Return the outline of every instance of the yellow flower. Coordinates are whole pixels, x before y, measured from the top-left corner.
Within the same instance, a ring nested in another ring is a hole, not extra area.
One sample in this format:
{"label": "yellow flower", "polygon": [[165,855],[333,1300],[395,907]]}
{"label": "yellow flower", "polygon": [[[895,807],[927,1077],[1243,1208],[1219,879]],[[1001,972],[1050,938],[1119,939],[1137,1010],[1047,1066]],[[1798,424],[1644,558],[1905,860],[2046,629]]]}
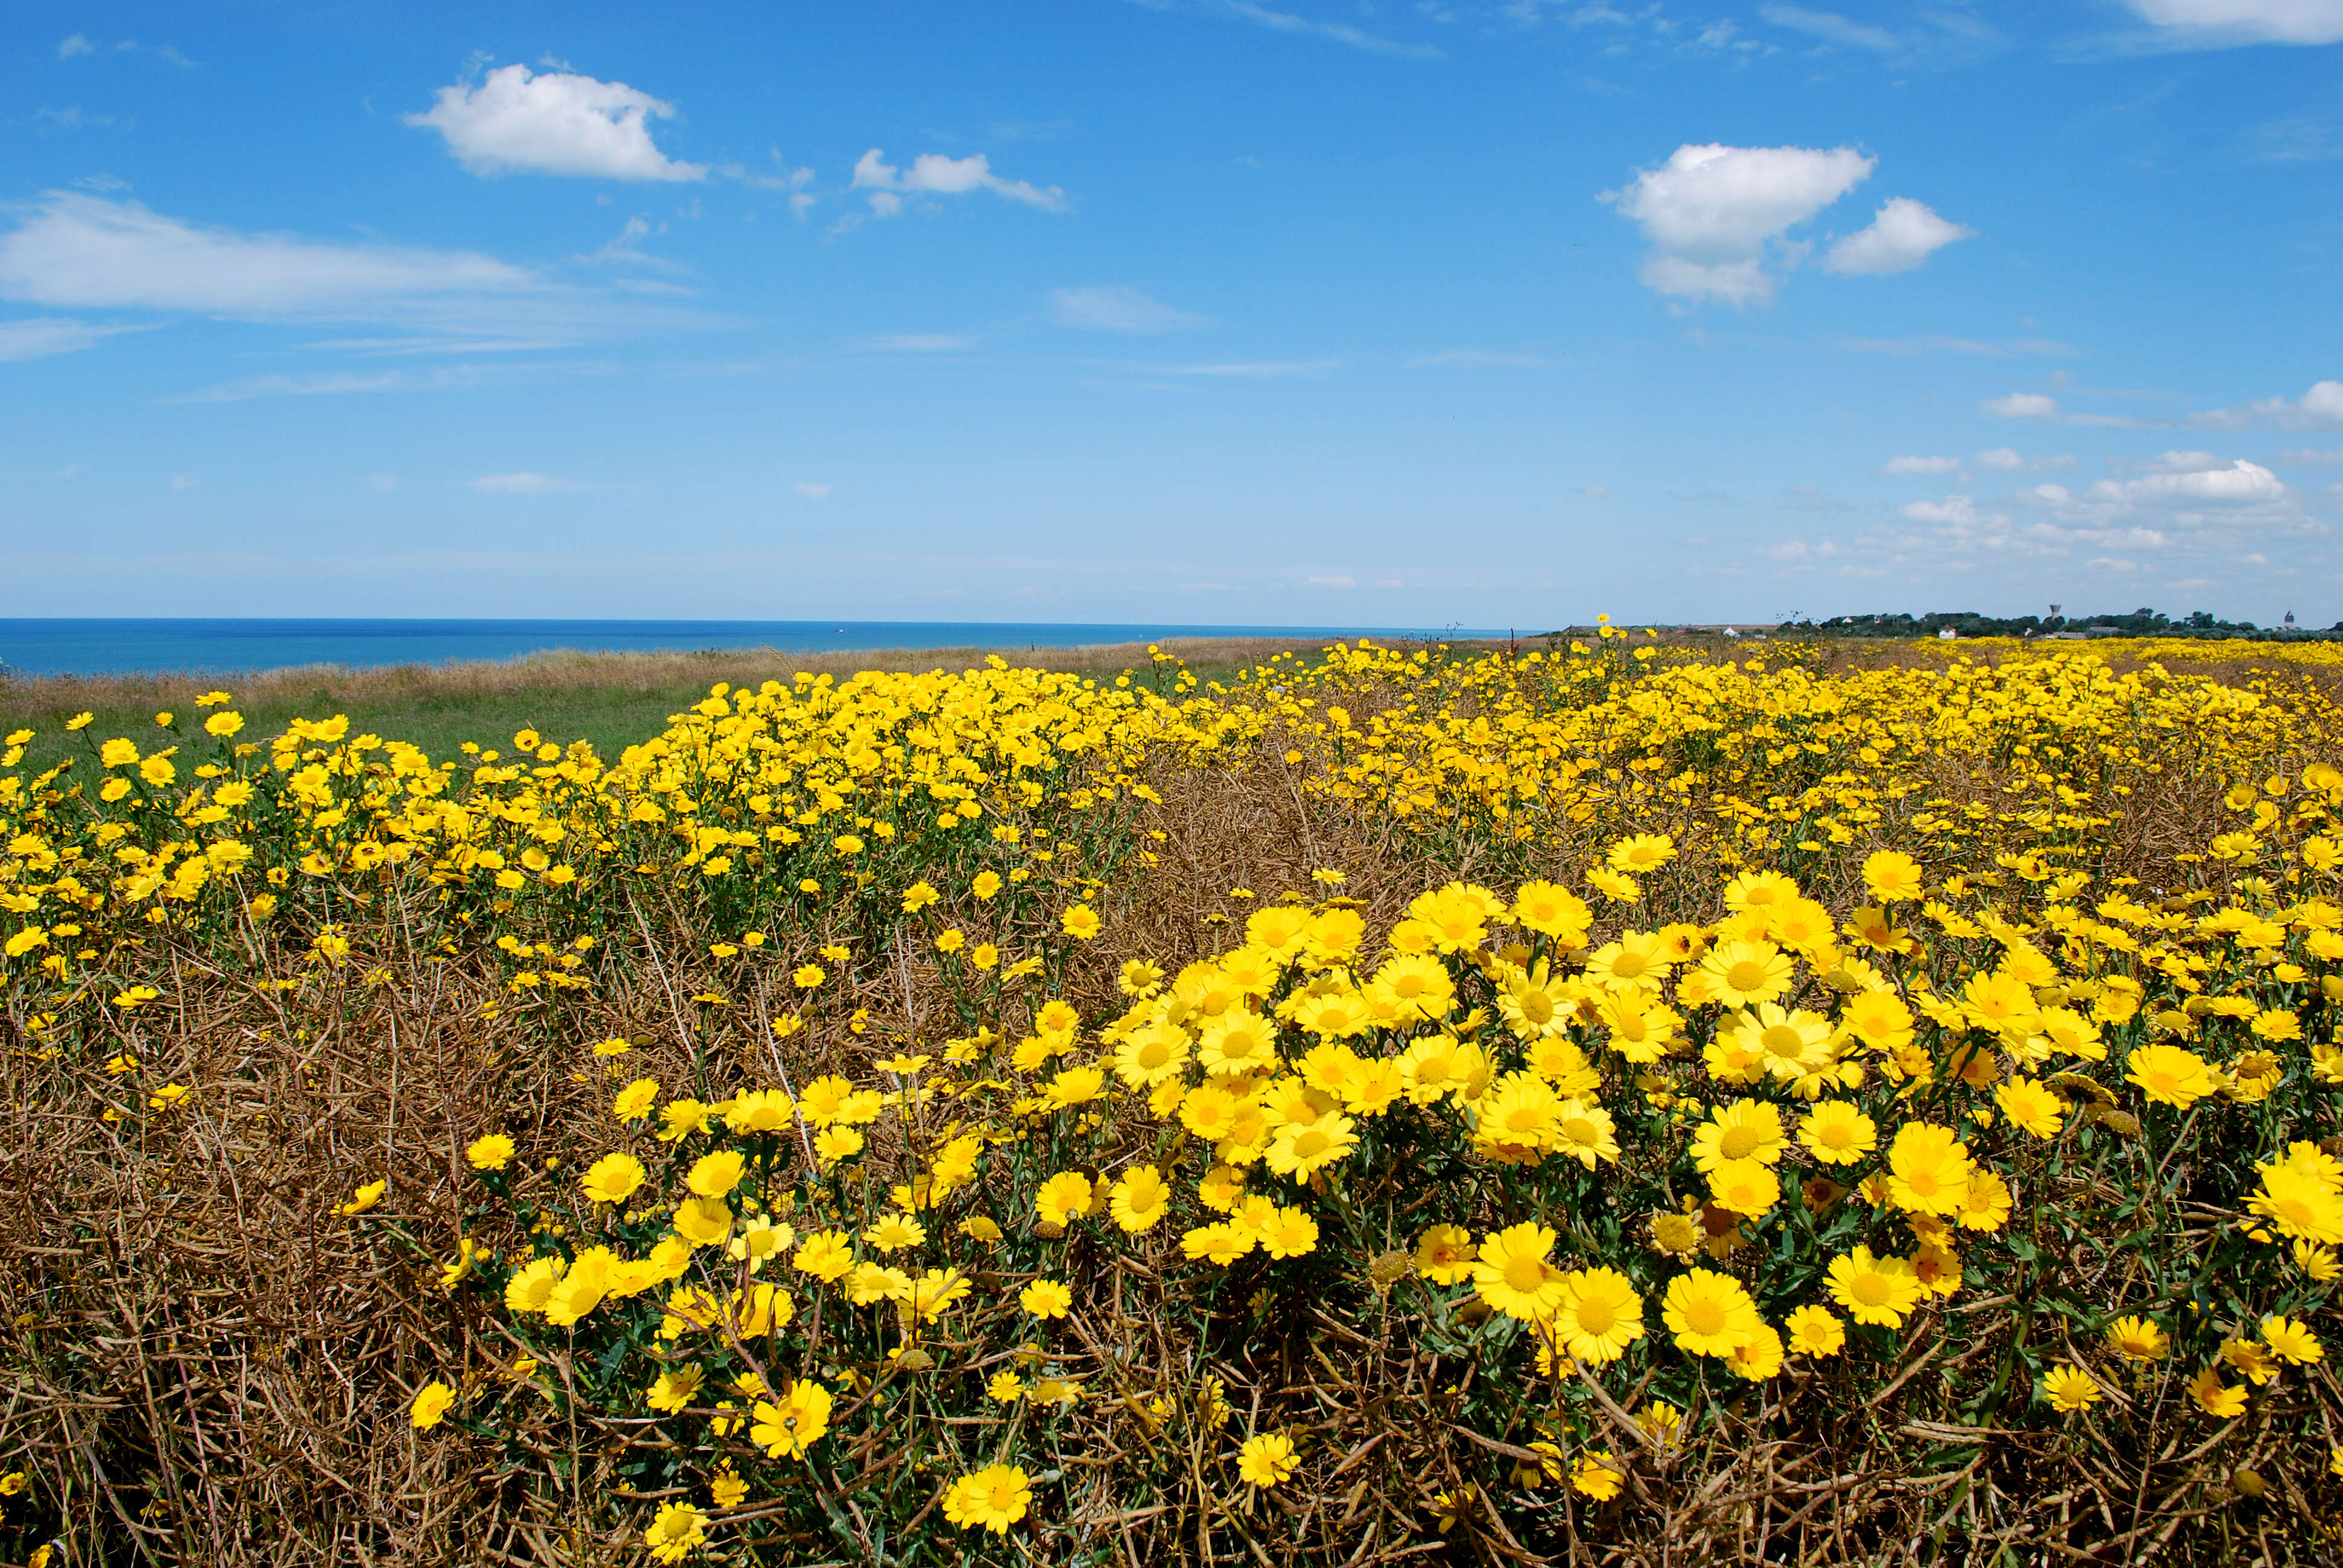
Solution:
{"label": "yellow flower", "polygon": [[735,1151],[722,1151],[704,1156],[694,1163],[686,1178],[686,1185],[692,1193],[707,1199],[722,1199],[731,1192],[746,1172],[746,1157]]}
{"label": "yellow flower", "polygon": [[2109,1326],[2107,1337],[2107,1347],[2110,1352],[2127,1360],[2145,1362],[2162,1360],[2169,1353],[2170,1337],[2153,1321],[2140,1315],[2121,1317]]}
{"label": "yellow flower", "polygon": [[1737,1281],[1706,1270],[1693,1269],[1671,1281],[1663,1299],[1663,1317],[1678,1347],[1691,1353],[1724,1358],[1755,1342],[1761,1323],[1754,1300]]}
{"label": "yellow flower", "polygon": [[2196,1054],[2177,1046],[2151,1045],[2134,1050],[2127,1059],[2127,1080],[2140,1086],[2150,1102],[2168,1104],[2184,1109],[2213,1091],[2214,1083],[2208,1065]]}
{"label": "yellow flower", "polygon": [[1042,1183],[1036,1199],[1037,1212],[1045,1222],[1063,1226],[1089,1210],[1093,1199],[1093,1188],[1090,1178],[1080,1171],[1061,1171],[1053,1175]]}
{"label": "yellow flower", "polygon": [[1781,1190],[1779,1180],[1771,1167],[1753,1159],[1725,1161],[1708,1172],[1712,1201],[1718,1209],[1754,1217],[1761,1215],[1780,1201]]}
{"label": "yellow flower", "polygon": [[851,1240],[844,1231],[834,1229],[810,1234],[796,1251],[791,1261],[793,1267],[827,1283],[834,1282],[844,1276],[854,1265]]}
{"label": "yellow flower", "polygon": [[632,1155],[615,1151],[599,1158],[580,1181],[580,1190],[592,1201],[614,1204],[622,1203],[641,1187],[648,1174],[642,1163]]}
{"label": "yellow flower", "polygon": [[2303,1322],[2279,1315],[2264,1318],[2261,1327],[2263,1340],[2271,1353],[2291,1364],[2305,1365],[2323,1360],[2323,1346],[2312,1331]]}
{"label": "yellow flower", "polygon": [[1871,1118],[1845,1101],[1827,1101],[1818,1102],[1809,1111],[1798,1130],[1798,1141],[1819,1161],[1830,1164],[1848,1164],[1861,1161],[1876,1150],[1878,1130]]}
{"label": "yellow flower", "polygon": [[376,1207],[387,1193],[388,1181],[385,1179],[359,1186],[347,1202],[335,1207],[332,1212],[340,1216],[353,1216],[366,1212]]}
{"label": "yellow flower", "polygon": [[1889,1152],[1889,1191],[1897,1206],[1922,1215],[1944,1215],[1956,1212],[1966,1196],[1971,1167],[1967,1151],[1950,1130],[1925,1122],[1908,1122],[1899,1129]]}
{"label": "yellow flower", "polygon": [[678,1564],[706,1543],[706,1517],[696,1505],[687,1501],[670,1501],[662,1503],[652,1523],[644,1532],[645,1547],[653,1560],[663,1564]]}
{"label": "yellow flower", "polygon": [[418,1391],[410,1406],[410,1422],[416,1430],[428,1430],[440,1423],[456,1397],[454,1388],[443,1382],[435,1379]]}
{"label": "yellow flower", "polygon": [[1102,923],[1095,910],[1085,904],[1078,903],[1066,909],[1061,916],[1061,927],[1064,933],[1080,940],[1088,940],[1096,937],[1102,928]]}
{"label": "yellow flower", "polygon": [[2245,1389],[2229,1387],[2222,1383],[2216,1368],[2209,1365],[2199,1370],[2191,1379],[2187,1386],[2190,1397],[2205,1413],[2217,1420],[2229,1420],[2244,1414],[2248,1398]]}
{"label": "yellow flower", "polygon": [[1573,1469],[1570,1483],[1575,1492],[1597,1501],[1608,1501],[1616,1497],[1624,1486],[1626,1476],[1625,1466],[1608,1449],[1590,1449],[1584,1452]]}
{"label": "yellow flower", "polygon": [[1708,1175],[1728,1161],[1755,1161],[1770,1166],[1780,1160],[1785,1149],[1786,1136],[1779,1110],[1770,1102],[1745,1098],[1714,1109],[1707,1119],[1694,1130],[1691,1151],[1696,1171]]}
{"label": "yellow flower", "polygon": [[1260,1489],[1272,1488],[1281,1484],[1292,1476],[1296,1467],[1294,1446],[1290,1439],[1281,1434],[1261,1434],[1247,1440],[1240,1452],[1238,1465],[1240,1476],[1246,1483]]}
{"label": "yellow flower", "polygon": [[1523,1322],[1542,1322],[1551,1319],[1564,1296],[1564,1274],[1547,1261],[1557,1236],[1554,1230],[1526,1221],[1490,1235],[1483,1244],[1472,1272],[1477,1294],[1495,1310]]}
{"label": "yellow flower", "polygon": [[2013,1124],[2034,1137],[2044,1139],[2056,1137],[2063,1126],[2064,1103],[2055,1092],[2032,1078],[2016,1077],[2001,1085],[1995,1092],[1996,1101]]}
{"label": "yellow flower", "polygon": [[1625,1275],[1609,1268],[1569,1271],[1562,1276],[1560,1300],[1553,1313],[1554,1329],[1564,1348],[1575,1359],[1599,1364],[1618,1359],[1644,1331],[1642,1298]]}
{"label": "yellow flower", "polygon": [[1169,1211],[1170,1189],[1158,1168],[1151,1164],[1133,1167],[1113,1184],[1109,1201],[1110,1213],[1118,1227],[1128,1233],[1141,1234],[1153,1228]]}
{"label": "yellow flower", "polygon": [[635,1081],[615,1097],[612,1108],[613,1116],[623,1122],[630,1123],[646,1120],[657,1105],[660,1086],[656,1080],[647,1078]]}
{"label": "yellow flower", "polygon": [[2103,1398],[2102,1392],[2088,1372],[2072,1363],[2063,1363],[2046,1372],[2042,1386],[2043,1394],[2056,1411],[2066,1414],[2085,1410]]}
{"label": "yellow flower", "polygon": [[1796,1352],[1819,1357],[1827,1357],[1840,1353],[1845,1345],[1845,1325],[1825,1307],[1810,1303],[1795,1309],[1785,1322],[1790,1332],[1789,1348]]}
{"label": "yellow flower", "polygon": [[1415,1244],[1414,1261],[1418,1271],[1436,1284],[1453,1285],[1472,1277],[1476,1252],[1471,1231],[1464,1227],[1452,1224],[1435,1224],[1427,1229]]}
{"label": "yellow flower", "polygon": [[1912,1263],[1899,1257],[1875,1257],[1867,1246],[1858,1246],[1852,1253],[1833,1259],[1826,1274],[1831,1297],[1858,1322],[1896,1329],[1916,1310],[1926,1292]]}
{"label": "yellow flower", "polygon": [[1043,1278],[1031,1282],[1020,1293],[1020,1303],[1028,1314],[1045,1319],[1061,1318],[1066,1315],[1071,1305],[1072,1296],[1070,1288],[1061,1282]]}
{"label": "yellow flower", "polygon": [[946,1521],[962,1529],[981,1527],[1004,1537],[1011,1527],[1026,1516],[1032,1500],[1029,1480],[1022,1468],[994,1464],[954,1481],[944,1493],[942,1507]]}
{"label": "yellow flower", "polygon": [[1898,851],[1880,850],[1867,857],[1862,867],[1863,879],[1881,903],[1915,900],[1920,897],[1924,889],[1924,878],[1918,864],[1909,856]]}
{"label": "yellow flower", "polygon": [[651,1409],[667,1413],[679,1412],[689,1407],[698,1395],[703,1382],[702,1369],[695,1363],[666,1368],[662,1371],[647,1394],[647,1402]]}
{"label": "yellow flower", "polygon": [[802,1458],[827,1430],[834,1399],[829,1390],[819,1382],[802,1379],[795,1381],[779,1402],[759,1400],[752,1406],[749,1441],[764,1448],[769,1458]]}
{"label": "yellow flower", "polygon": [[482,1136],[466,1147],[466,1159],[472,1168],[482,1171],[503,1171],[516,1153],[516,1143],[509,1136],[500,1133],[492,1133]]}

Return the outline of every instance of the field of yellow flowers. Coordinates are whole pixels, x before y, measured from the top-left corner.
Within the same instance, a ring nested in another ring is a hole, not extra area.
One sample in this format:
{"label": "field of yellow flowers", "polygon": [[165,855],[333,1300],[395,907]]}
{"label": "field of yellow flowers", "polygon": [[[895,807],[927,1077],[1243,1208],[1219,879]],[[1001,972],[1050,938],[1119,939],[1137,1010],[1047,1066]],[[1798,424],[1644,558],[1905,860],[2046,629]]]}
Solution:
{"label": "field of yellow flowers", "polygon": [[1871,667],[1786,643],[1708,656],[1605,627],[1594,640],[1481,655],[1356,644],[1202,684],[1172,658],[1113,680],[1010,667],[726,685],[616,759],[528,730],[442,758],[327,716],[258,735],[218,690],[30,774],[24,730],[0,754],[1,1150],[0,1562],[704,1563],[2333,1561],[2343,1550],[2343,1396],[2326,1354],[2343,1266],[2343,725],[2313,648],[2217,678],[2158,645],[1992,646]]}

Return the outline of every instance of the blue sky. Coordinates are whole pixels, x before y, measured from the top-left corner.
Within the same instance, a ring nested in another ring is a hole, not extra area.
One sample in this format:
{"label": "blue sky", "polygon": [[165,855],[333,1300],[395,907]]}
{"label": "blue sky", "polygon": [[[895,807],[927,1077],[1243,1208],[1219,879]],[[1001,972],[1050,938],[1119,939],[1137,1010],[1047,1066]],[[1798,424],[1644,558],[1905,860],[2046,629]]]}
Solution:
{"label": "blue sky", "polygon": [[2343,600],[2343,0],[2110,0],[2101,5],[1439,3],[1212,0],[988,5],[70,6],[26,0],[0,61],[0,614],[671,616],[1537,627],[1594,616],[1702,620],[1884,609],[2157,608],[2329,624]]}

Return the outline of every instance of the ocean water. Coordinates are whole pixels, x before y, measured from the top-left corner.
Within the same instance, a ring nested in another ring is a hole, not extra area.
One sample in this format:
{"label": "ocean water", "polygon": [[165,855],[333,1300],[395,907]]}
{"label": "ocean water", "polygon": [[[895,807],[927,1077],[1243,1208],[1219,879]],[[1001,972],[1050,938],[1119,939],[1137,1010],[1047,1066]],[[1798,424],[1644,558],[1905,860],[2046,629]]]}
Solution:
{"label": "ocean water", "polygon": [[1504,631],[1346,627],[1327,628],[1168,625],[893,622],[373,619],[0,618],[0,670],[22,675],[216,672],[225,674],[321,664],[362,668],[510,658],[547,650],[698,650],[766,647],[789,652],[970,647],[999,648],[1052,648],[1203,637],[1349,638],[1505,637]]}

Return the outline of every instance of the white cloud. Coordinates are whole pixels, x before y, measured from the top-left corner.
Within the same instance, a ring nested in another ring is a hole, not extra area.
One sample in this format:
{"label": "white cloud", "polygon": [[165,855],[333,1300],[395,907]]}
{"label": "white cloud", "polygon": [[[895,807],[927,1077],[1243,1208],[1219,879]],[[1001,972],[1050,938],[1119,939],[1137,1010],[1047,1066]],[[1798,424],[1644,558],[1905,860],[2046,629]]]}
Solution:
{"label": "white cloud", "polygon": [[2281,397],[2262,399],[2240,407],[2198,411],[2188,416],[2188,423],[2205,428],[2231,429],[2264,425],[2289,430],[2343,429],[2343,380],[2322,380],[2313,385],[2298,402],[2291,402]]}
{"label": "white cloud", "polygon": [[1582,487],[1581,493],[1588,497],[1597,498],[1608,498],[1614,494],[1613,490],[1607,486],[1597,484]]}
{"label": "white cloud", "polygon": [[1315,576],[1304,578],[1304,586],[1337,588],[1352,588],[1356,587],[1356,579],[1350,576]]}
{"label": "white cloud", "polygon": [[974,336],[960,334],[897,334],[875,337],[861,340],[860,347],[867,351],[895,353],[942,353],[969,351],[980,347],[981,341]]}
{"label": "white cloud", "polygon": [[317,243],[281,235],[254,236],[196,226],[158,215],[134,201],[116,202],[54,191],[42,198],[24,222],[0,240],[0,296],[64,307],[140,307],[261,317],[336,313],[388,298],[520,290],[535,283],[531,273],[480,255],[391,246]]}
{"label": "white cloud", "polygon": [[1449,367],[1525,368],[1549,367],[1554,362],[1546,357],[1532,353],[1471,349],[1451,349],[1409,360],[1409,367]]}
{"label": "white cloud", "polygon": [[2240,506],[2265,504],[2284,499],[2288,489],[2269,469],[2241,458],[2226,467],[2194,467],[2194,462],[2218,463],[2209,453],[2167,454],[2167,458],[2180,460],[2170,469],[2127,481],[2101,481],[2088,492],[2093,498],[2133,504],[2147,503]]}
{"label": "white cloud", "polygon": [[1975,523],[1978,516],[1972,498],[1965,494],[1947,495],[1942,503],[1918,502],[1908,503],[1900,508],[1901,515],[1912,521],[1965,525]]}
{"label": "white cloud", "polygon": [[77,32],[68,35],[58,44],[57,56],[62,59],[95,53],[95,46],[85,34]]}
{"label": "white cloud", "polygon": [[[1280,32],[1322,37],[1368,53],[1400,58],[1443,59],[1443,51],[1429,45],[1401,43],[1344,24],[1316,21],[1271,8],[1245,0],[1204,0],[1204,9]],[[1141,0],[1159,8],[1168,8],[1150,0]]]}
{"label": "white cloud", "polygon": [[1971,459],[1975,466],[1982,469],[1998,472],[2012,472],[2023,469],[2026,465],[2025,458],[2014,449],[2006,447],[1977,452]]}
{"label": "white cloud", "polygon": [[1926,456],[1899,456],[1890,459],[1879,471],[1885,475],[1937,475],[1957,471],[1963,466],[1960,459],[1949,457]]}
{"label": "white cloud", "polygon": [[2314,466],[2322,467],[2343,466],[2343,447],[2322,449],[2288,447],[2281,449],[2273,456],[2271,461],[2292,466]]}
{"label": "white cloud", "polygon": [[536,472],[520,471],[509,473],[479,476],[469,482],[471,488],[488,493],[533,495],[585,490],[594,487],[583,482],[560,478]]}
{"label": "white cloud", "polygon": [[407,124],[437,129],[466,169],[482,176],[521,172],[634,181],[698,181],[707,176],[708,166],[671,160],[655,147],[647,121],[674,115],[672,106],[628,86],[561,70],[535,75],[518,64],[492,70],[477,87],[459,84],[438,89],[432,109],[403,116]]}
{"label": "white cloud", "polygon": [[1869,226],[1834,244],[1824,264],[1829,271],[1845,275],[1888,276],[1916,269],[1938,249],[1975,234],[1971,229],[1942,218],[1926,205],[1907,197],[1894,197],[1884,204]]}
{"label": "white cloud", "polygon": [[419,383],[402,371],[374,374],[328,373],[310,375],[267,374],[219,384],[191,393],[160,399],[169,405],[245,401],[258,397],[280,396],[307,397],[401,390],[417,387]]}
{"label": "white cloud", "polygon": [[818,502],[823,500],[835,487],[831,482],[798,482],[792,487],[799,494],[810,500]]}
{"label": "white cloud", "polygon": [[2024,392],[2014,392],[2004,397],[1985,400],[1980,406],[1984,411],[1999,417],[2016,419],[2051,419],[2057,417],[2059,409],[2056,399],[2045,394]]}
{"label": "white cloud", "polygon": [[1776,279],[1764,266],[1768,246],[1844,196],[1870,174],[1876,161],[1851,148],[1751,147],[1686,144],[1658,169],[1644,169],[1622,190],[1602,193],[1601,197],[1639,225],[1654,247],[1642,270],[1642,280],[1658,293],[1694,299],[1717,299],[1738,306],[1769,300]]}
{"label": "white cloud", "polygon": [[1212,317],[1170,307],[1128,286],[1091,286],[1056,289],[1052,297],[1054,316],[1059,326],[1134,334],[1156,335],[1211,325]]}
{"label": "white cloud", "polygon": [[377,493],[387,494],[395,492],[397,487],[397,477],[387,472],[374,472],[362,477],[360,483]]}
{"label": "white cloud", "polygon": [[0,362],[31,359],[85,349],[111,336],[141,328],[122,326],[96,324],[65,317],[33,317],[0,322]]}
{"label": "white cloud", "polygon": [[1168,366],[1158,367],[1165,373],[1184,376],[1243,378],[1270,378],[1315,374],[1335,367],[1341,361],[1329,358],[1305,361],[1265,361]]}
{"label": "white cloud", "polygon": [[2278,43],[2317,45],[2343,41],[2343,0],[2129,0],[2135,9],[2152,25],[2169,30],[2187,41],[2222,44]]}
{"label": "white cloud", "polygon": [[885,164],[882,149],[874,147],[866,152],[854,166],[851,186],[871,192],[869,202],[875,216],[892,216],[900,212],[902,194],[961,195],[980,188],[1055,213],[1066,210],[1063,190],[1056,186],[1042,188],[1025,181],[1006,179],[990,172],[988,156],[980,153],[960,159],[935,154],[919,154],[907,170]]}
{"label": "white cloud", "polygon": [[1807,34],[1828,42],[1852,45],[1880,52],[1889,52],[1901,48],[1904,41],[1893,33],[1851,20],[1835,13],[1815,11],[1783,4],[1765,4],[1759,6],[1759,15],[1775,25]]}
{"label": "white cloud", "polygon": [[199,487],[201,483],[200,477],[184,473],[173,475],[169,482],[169,487],[176,492],[185,492]]}
{"label": "white cloud", "polygon": [[1833,340],[1833,346],[1846,351],[1914,356],[1935,351],[1982,357],[2048,356],[2071,357],[2079,352],[2070,345],[2046,338],[2022,338],[1993,342],[1940,335],[1915,335],[1898,338],[1844,338]]}

